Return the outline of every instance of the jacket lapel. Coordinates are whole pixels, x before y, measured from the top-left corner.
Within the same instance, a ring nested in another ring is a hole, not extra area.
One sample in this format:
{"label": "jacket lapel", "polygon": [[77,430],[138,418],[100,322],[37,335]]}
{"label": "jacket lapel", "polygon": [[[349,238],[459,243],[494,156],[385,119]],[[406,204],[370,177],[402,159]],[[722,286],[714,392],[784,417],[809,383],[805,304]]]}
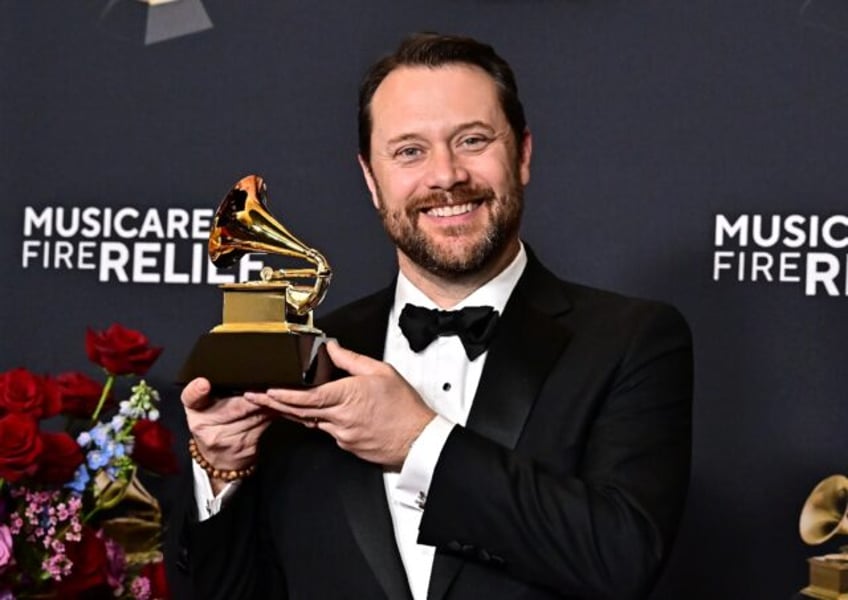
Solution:
{"label": "jacket lapel", "polygon": [[[343,505],[353,534],[362,552],[389,600],[402,599],[412,600],[404,568],[397,547],[384,487],[382,469],[343,452],[345,458],[339,462],[338,480]],[[382,360],[388,315],[393,296],[394,286],[385,289],[345,310],[346,318],[340,320],[334,328],[335,319],[331,316],[327,319],[327,334],[338,339],[343,346],[358,353]]]}
{"label": "jacket lapel", "polygon": [[[566,346],[571,333],[555,319],[570,309],[570,303],[559,281],[539,263],[528,247],[528,264],[505,308],[489,351],[467,424],[468,428],[506,447],[515,448],[539,391],[552,367]],[[411,599],[411,594],[396,543],[380,468],[350,456],[339,463],[343,469],[338,478],[343,502],[349,523],[362,552],[389,599]],[[383,356],[386,327],[394,291],[392,286],[348,308],[335,329],[332,315],[328,320],[327,333],[349,349],[379,359]],[[428,594],[428,600],[442,600],[464,563],[463,559],[436,551]]]}
{"label": "jacket lapel", "polygon": [[342,493],[342,500],[348,521],[354,536],[362,552],[389,600],[412,598],[403,564],[396,544],[390,512],[388,508],[381,469],[349,455],[340,463],[344,472],[340,472],[338,479]]}
{"label": "jacket lapel", "polygon": [[569,340],[571,334],[556,318],[569,310],[571,305],[558,280],[540,264],[528,250],[528,264],[505,309],[489,351],[467,424],[468,428],[508,448],[515,448],[531,409],[547,376]]}
{"label": "jacket lapel", "polygon": [[[508,448],[515,448],[534,403],[545,380],[570,339],[570,332],[555,318],[571,310],[571,304],[558,280],[542,266],[528,248],[528,264],[511,297],[498,324],[498,329],[490,347],[466,427]],[[464,559],[437,551],[428,592],[428,600],[442,600],[464,563]]]}

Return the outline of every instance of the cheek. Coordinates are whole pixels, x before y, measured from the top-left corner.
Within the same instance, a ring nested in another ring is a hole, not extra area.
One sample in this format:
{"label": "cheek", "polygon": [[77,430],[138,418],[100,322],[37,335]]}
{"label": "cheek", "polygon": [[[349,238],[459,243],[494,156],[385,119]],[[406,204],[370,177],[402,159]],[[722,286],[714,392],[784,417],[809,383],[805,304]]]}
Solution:
{"label": "cheek", "polygon": [[408,172],[395,172],[384,174],[379,178],[378,183],[379,195],[382,206],[386,209],[391,210],[403,207],[410,198],[414,197],[420,193],[418,184],[419,178]]}

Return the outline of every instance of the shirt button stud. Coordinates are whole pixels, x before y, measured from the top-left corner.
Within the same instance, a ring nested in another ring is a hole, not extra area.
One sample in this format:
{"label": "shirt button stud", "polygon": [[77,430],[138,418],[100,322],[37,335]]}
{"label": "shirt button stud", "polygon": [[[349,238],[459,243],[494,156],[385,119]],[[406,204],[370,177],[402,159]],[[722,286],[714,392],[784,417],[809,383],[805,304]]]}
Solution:
{"label": "shirt button stud", "polygon": [[450,383],[449,382],[445,382],[442,387],[443,391],[446,391],[444,392],[450,391],[451,387],[452,387]]}

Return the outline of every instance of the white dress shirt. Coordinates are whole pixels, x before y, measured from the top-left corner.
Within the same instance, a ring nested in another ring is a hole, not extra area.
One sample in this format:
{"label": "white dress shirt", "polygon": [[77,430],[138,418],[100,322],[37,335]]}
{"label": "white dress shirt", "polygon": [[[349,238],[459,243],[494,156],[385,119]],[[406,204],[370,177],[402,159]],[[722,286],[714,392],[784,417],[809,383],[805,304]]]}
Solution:
{"label": "white dress shirt", "polygon": [[[437,415],[415,441],[400,472],[384,472],[384,481],[397,544],[414,600],[426,600],[435,548],[417,543],[418,531],[432,476],[442,449],[454,425],[465,426],[488,352],[470,361],[459,338],[455,336],[439,337],[418,354],[412,351],[398,324],[399,315],[407,303],[432,309],[439,308],[401,273],[398,277],[394,303],[389,315],[384,357],[414,388]],[[527,262],[523,245],[512,263],[497,276],[450,309],[455,310],[470,306],[491,306],[501,314]]]}
{"label": "white dress shirt", "polygon": [[[437,415],[425,428],[413,444],[400,472],[384,472],[384,483],[396,541],[414,600],[426,600],[435,551],[435,547],[417,544],[418,531],[432,477],[441,451],[453,427],[465,425],[488,353],[484,352],[473,361],[469,360],[458,336],[439,337],[420,353],[413,352],[398,325],[399,315],[407,303],[431,309],[440,308],[399,272],[394,302],[390,311],[383,358],[403,376]],[[526,253],[522,244],[519,252],[507,268],[472,294],[450,309],[455,310],[470,306],[492,306],[498,313],[502,312],[527,263]],[[205,520],[219,511],[223,503],[237,488],[238,482],[229,483],[215,498],[206,472],[194,462],[193,467],[195,496],[200,520]]]}

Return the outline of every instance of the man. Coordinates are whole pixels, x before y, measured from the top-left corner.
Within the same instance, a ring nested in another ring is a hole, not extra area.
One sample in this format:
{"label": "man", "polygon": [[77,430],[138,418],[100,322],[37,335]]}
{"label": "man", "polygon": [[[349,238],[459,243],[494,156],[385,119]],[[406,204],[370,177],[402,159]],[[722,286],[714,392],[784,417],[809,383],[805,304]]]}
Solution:
{"label": "man", "polygon": [[687,327],[674,309],[560,281],[547,271],[518,238],[523,188],[529,181],[532,144],[510,67],[488,46],[466,38],[420,33],[369,70],[360,91],[360,162],[374,205],[397,249],[399,273],[394,286],[330,314],[320,327],[340,341],[329,346],[330,359],[346,376],[309,390],[266,390],[218,401],[210,397],[209,382],[199,378],[184,388],[183,401],[193,439],[195,508],[179,518],[180,562],[200,598],[458,598],[644,598],[668,553],[684,501],[690,460],[691,346]]}

